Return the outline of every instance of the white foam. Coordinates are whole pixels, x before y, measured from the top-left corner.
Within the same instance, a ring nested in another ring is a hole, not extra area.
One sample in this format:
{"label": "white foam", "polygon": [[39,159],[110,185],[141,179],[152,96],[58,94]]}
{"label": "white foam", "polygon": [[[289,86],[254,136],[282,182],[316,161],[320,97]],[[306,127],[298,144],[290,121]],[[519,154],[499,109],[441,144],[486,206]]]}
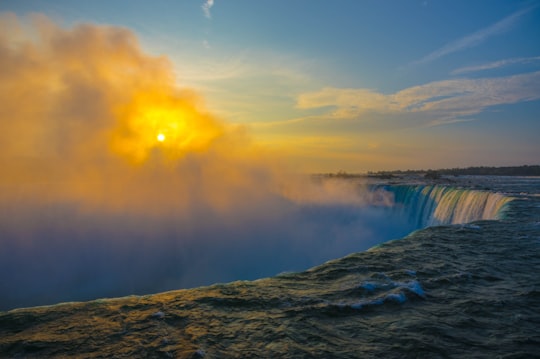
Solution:
{"label": "white foam", "polygon": [[[411,293],[422,298],[425,298],[425,292],[421,285],[418,281],[414,280],[413,281],[399,282],[390,281],[381,283],[367,282],[363,282],[359,287],[371,292],[375,291],[377,289],[382,289],[390,292],[373,299],[361,301],[349,304],[339,303],[338,307],[343,308],[347,307],[355,310],[359,310],[367,306],[381,305],[388,302],[392,302],[402,304],[408,300],[407,292]],[[415,273],[414,271],[410,271]]]}
{"label": "white foam", "polygon": [[368,291],[373,291],[378,287],[376,283],[368,282],[364,282],[364,283],[360,285],[360,287]]}
{"label": "white foam", "polygon": [[157,311],[159,312],[156,312],[152,314],[151,315],[152,318],[161,319],[166,315],[161,311]]}
{"label": "white foam", "polygon": [[481,226],[472,224],[467,224],[462,227],[464,228],[477,230],[481,230],[482,228]]}
{"label": "white foam", "polygon": [[407,299],[406,295],[404,293],[400,292],[398,293],[393,293],[386,295],[383,299],[384,302],[389,301],[391,301],[396,302],[400,304],[404,303]]}
{"label": "white foam", "polygon": [[424,290],[418,281],[413,281],[405,283],[404,283],[406,288],[421,297],[425,297],[425,292]]}

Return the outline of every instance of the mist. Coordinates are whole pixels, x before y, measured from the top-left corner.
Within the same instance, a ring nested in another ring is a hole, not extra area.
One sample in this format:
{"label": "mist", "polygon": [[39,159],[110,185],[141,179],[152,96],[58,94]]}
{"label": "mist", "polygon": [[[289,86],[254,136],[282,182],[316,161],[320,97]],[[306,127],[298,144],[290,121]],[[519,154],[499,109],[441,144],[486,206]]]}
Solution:
{"label": "mist", "polygon": [[279,158],[251,141],[247,129],[224,122],[207,111],[200,95],[178,83],[172,65],[166,57],[145,54],[133,33],[124,28],[86,24],[64,29],[40,14],[22,18],[3,13],[0,17],[0,152],[0,310],[61,302],[148,293],[206,285],[218,282],[255,279],[288,271],[298,271],[405,234],[411,229],[404,223],[389,220],[387,208],[393,204],[389,193],[369,191],[363,183],[337,180],[319,180],[295,174],[284,166]]}

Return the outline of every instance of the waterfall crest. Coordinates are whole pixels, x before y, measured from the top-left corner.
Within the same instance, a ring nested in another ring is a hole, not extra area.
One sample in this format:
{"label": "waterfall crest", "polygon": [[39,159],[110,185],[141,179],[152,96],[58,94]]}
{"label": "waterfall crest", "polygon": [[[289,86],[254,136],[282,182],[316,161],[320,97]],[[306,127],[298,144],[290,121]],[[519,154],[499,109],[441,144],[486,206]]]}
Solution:
{"label": "waterfall crest", "polygon": [[437,225],[466,223],[478,220],[494,220],[503,218],[505,205],[514,199],[499,193],[455,188],[436,185],[400,185],[398,186],[386,186],[386,190],[394,194],[396,209],[401,210],[408,215],[410,220],[419,228]]}

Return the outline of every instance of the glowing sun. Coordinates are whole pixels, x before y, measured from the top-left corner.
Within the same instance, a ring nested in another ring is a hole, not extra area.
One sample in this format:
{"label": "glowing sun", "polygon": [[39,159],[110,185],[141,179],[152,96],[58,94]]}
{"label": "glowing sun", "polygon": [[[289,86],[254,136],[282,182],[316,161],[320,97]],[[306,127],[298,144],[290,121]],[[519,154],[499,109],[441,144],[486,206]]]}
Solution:
{"label": "glowing sun", "polygon": [[163,142],[165,139],[165,135],[161,133],[160,132],[157,136],[157,140],[160,142]]}

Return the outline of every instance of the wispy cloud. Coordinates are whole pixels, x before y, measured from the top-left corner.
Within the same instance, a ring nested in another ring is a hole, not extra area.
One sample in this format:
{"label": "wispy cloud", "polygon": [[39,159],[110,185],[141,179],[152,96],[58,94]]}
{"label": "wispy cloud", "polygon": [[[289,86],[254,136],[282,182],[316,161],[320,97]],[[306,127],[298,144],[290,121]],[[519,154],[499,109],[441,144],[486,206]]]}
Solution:
{"label": "wispy cloud", "polygon": [[473,121],[476,119],[472,118],[459,118],[461,119],[455,118],[446,119],[448,118],[443,118],[441,119],[437,119],[430,122],[426,124],[426,127],[432,127],[444,125],[449,125],[455,123],[460,123]]}
{"label": "wispy cloud", "polygon": [[414,65],[419,65],[429,63],[447,55],[467,49],[478,45],[493,36],[509,31],[514,24],[525,14],[531,11],[536,6],[531,6],[517,11],[501,20],[487,27],[459,39],[450,42],[420,59],[411,63]]}
{"label": "wispy cloud", "polygon": [[454,75],[467,73],[495,69],[512,65],[519,64],[528,64],[536,62],[540,62],[540,55],[535,57],[527,57],[506,59],[492,62],[474,66],[463,67],[455,70],[450,73]]}
{"label": "wispy cloud", "polygon": [[477,114],[492,106],[510,104],[540,99],[540,71],[531,73],[497,78],[445,80],[407,88],[392,94],[384,94],[368,89],[351,89],[325,88],[316,92],[301,94],[297,100],[297,108],[304,109],[332,107],[327,117],[342,119],[361,119],[366,113],[403,114],[422,114],[423,118],[430,120],[423,125],[430,126],[470,121],[470,116]]}
{"label": "wispy cloud", "polygon": [[206,0],[202,7],[205,17],[207,17],[209,20],[211,17],[210,9],[213,7],[214,3],[214,0]]}

